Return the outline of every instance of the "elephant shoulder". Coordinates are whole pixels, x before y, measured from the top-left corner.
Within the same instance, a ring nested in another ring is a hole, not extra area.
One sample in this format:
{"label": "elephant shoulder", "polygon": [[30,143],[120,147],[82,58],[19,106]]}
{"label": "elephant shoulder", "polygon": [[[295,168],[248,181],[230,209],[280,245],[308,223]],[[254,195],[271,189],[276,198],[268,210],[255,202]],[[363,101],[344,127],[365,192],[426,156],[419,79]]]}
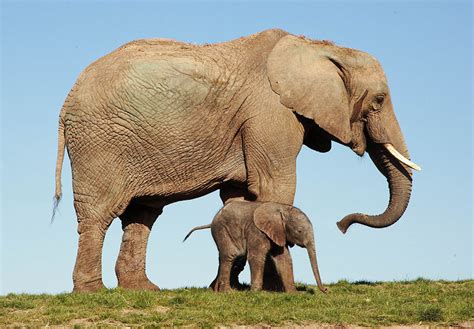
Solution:
{"label": "elephant shoulder", "polygon": [[281,29],[274,28],[276,29],[269,29],[256,33],[246,36],[241,37],[233,40],[222,43],[223,44],[250,44],[254,43],[259,44],[266,43],[270,42],[271,43],[277,42],[279,40],[283,37],[289,34],[289,33]]}
{"label": "elephant shoulder", "polygon": [[266,62],[266,59],[273,48],[277,44],[279,40],[290,33],[280,29],[269,29],[250,35],[222,43],[208,46],[221,47],[227,49],[231,49],[230,53],[240,53],[242,57],[241,59],[245,59],[251,62]]}

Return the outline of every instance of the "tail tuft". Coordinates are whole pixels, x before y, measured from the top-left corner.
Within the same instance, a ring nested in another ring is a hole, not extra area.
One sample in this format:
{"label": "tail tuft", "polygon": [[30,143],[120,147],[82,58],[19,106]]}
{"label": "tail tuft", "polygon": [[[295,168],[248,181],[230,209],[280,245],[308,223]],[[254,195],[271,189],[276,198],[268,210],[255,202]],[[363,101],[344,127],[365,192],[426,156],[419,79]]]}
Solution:
{"label": "tail tuft", "polygon": [[187,239],[192,233],[192,231],[188,233],[185,237],[182,242],[185,242]]}
{"label": "tail tuft", "polygon": [[53,209],[51,218],[50,223],[52,224],[54,221],[55,216],[58,209],[58,207],[62,197],[62,194],[56,194],[53,199]]}

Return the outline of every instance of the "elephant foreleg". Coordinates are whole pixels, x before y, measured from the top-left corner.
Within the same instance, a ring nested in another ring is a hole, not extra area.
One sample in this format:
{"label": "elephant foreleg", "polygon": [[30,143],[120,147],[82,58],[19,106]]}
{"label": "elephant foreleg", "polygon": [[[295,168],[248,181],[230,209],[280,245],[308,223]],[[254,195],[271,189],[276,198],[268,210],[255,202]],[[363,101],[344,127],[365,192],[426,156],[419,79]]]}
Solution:
{"label": "elephant foreleg", "polygon": [[[243,145],[244,157],[247,173],[247,181],[248,191],[254,195],[256,201],[268,202],[276,202],[291,205],[293,204],[296,187],[296,158],[301,148],[303,140],[303,131],[297,128],[297,124],[292,117],[286,117],[286,112],[282,111],[275,116],[266,118],[259,118],[247,122],[243,130]],[[270,258],[265,267],[265,272],[263,280],[263,288],[271,290],[287,290],[282,281],[283,279]],[[252,283],[252,288],[258,287]],[[294,129],[289,128],[294,124]]]}
{"label": "elephant foreleg", "polygon": [[285,246],[275,253],[271,253],[271,258],[272,258],[276,268],[276,270],[281,280],[283,291],[288,292],[295,292],[296,290],[294,282],[293,268],[291,255],[287,246]]}
{"label": "elephant foreleg", "polygon": [[[267,118],[263,117],[258,117],[247,122],[242,130],[243,148],[245,167],[247,172],[246,181],[249,192],[254,195],[256,201],[268,202],[276,202],[291,205],[293,204],[296,187],[296,158],[301,148],[303,140],[303,133],[297,129],[289,129],[288,125],[295,124],[292,117],[285,117],[285,111],[275,116]],[[290,133],[294,130],[296,133]]]}
{"label": "elephant foreleg", "polygon": [[116,263],[115,270],[118,280],[119,287],[137,290],[159,290],[159,287],[152,283],[148,278],[146,274],[146,252],[149,235],[154,222],[162,211],[162,209],[157,209],[135,204],[131,204],[120,217],[122,221],[123,234],[121,246],[118,258]]}
{"label": "elephant foreleg", "polygon": [[265,262],[266,256],[266,250],[260,250],[257,248],[248,248],[248,259],[250,267],[251,277],[251,290],[256,291],[262,290],[263,285],[264,273]]}
{"label": "elephant foreleg", "polygon": [[263,284],[264,265],[265,261],[264,259],[249,258],[249,262],[251,275],[251,290],[255,291],[259,291],[262,290]]}

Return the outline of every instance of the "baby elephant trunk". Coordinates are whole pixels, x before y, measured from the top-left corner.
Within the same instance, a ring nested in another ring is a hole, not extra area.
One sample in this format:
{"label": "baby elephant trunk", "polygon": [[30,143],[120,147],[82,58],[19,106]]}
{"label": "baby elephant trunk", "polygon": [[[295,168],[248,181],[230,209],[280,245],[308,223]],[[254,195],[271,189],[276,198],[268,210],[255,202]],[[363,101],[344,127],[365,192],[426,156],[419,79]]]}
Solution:
{"label": "baby elephant trunk", "polygon": [[323,293],[327,293],[327,288],[323,286],[320,276],[317,262],[315,246],[314,243],[312,244],[307,246],[307,250],[311,265],[314,276],[318,287]]}

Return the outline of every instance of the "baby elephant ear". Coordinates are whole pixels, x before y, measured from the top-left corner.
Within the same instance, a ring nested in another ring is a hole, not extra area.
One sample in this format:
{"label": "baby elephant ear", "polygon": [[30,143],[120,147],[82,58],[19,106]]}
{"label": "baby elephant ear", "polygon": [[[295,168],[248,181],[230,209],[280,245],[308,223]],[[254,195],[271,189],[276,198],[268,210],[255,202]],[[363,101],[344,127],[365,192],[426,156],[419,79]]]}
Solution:
{"label": "baby elephant ear", "polygon": [[282,247],[286,245],[286,237],[285,228],[282,216],[283,209],[271,203],[264,203],[255,210],[253,219],[255,224],[258,229],[264,233],[277,245]]}

